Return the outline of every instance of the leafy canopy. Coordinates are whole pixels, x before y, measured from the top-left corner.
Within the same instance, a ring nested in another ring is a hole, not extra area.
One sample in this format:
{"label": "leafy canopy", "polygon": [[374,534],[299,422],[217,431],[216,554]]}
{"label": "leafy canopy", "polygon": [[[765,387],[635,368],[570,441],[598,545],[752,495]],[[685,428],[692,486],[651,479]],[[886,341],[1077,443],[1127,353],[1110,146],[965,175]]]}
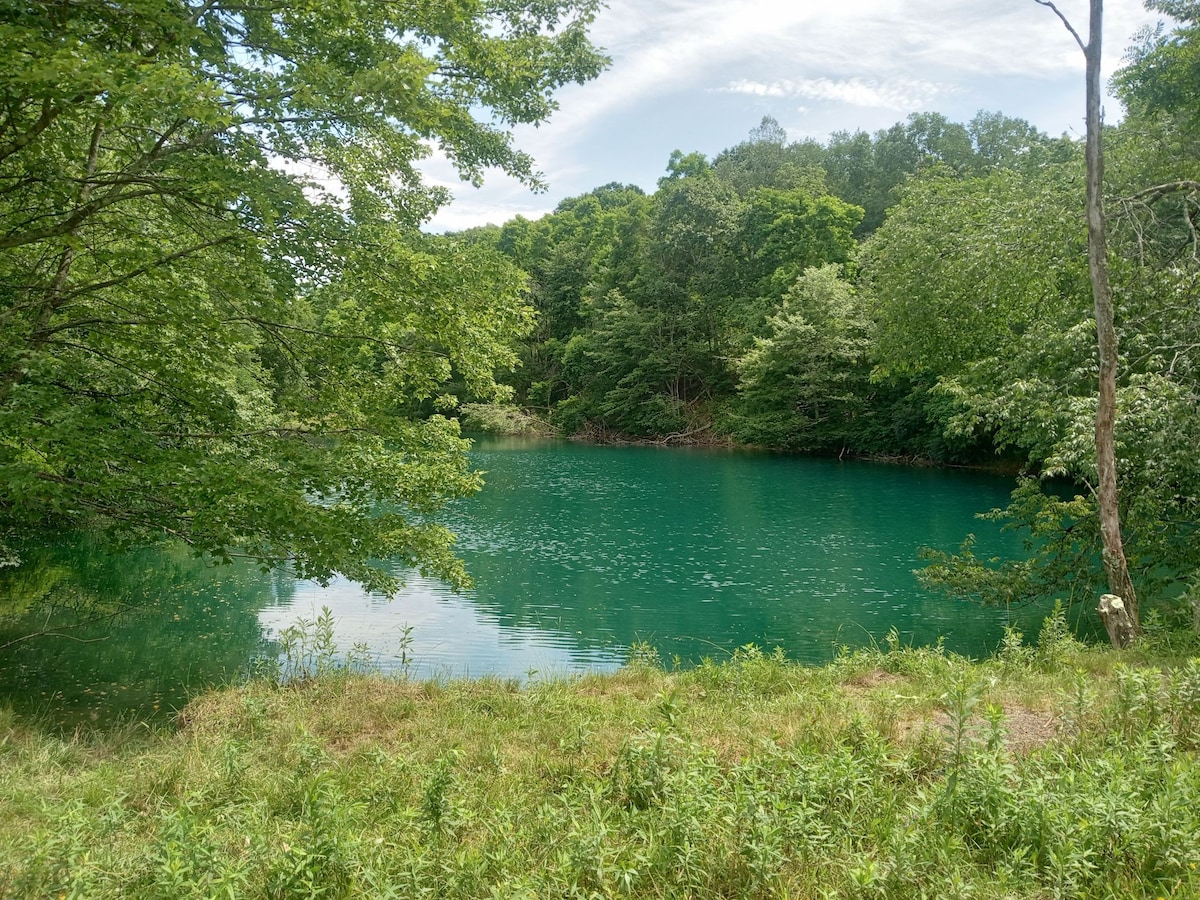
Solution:
{"label": "leafy canopy", "polygon": [[372,561],[391,557],[461,581],[448,534],[429,518],[444,501],[476,490],[455,421],[432,414],[451,378],[482,398],[496,394],[495,369],[515,361],[508,340],[531,326],[520,272],[484,245],[421,236],[416,229],[447,196],[422,184],[415,163],[437,147],[473,182],[492,166],[539,187],[533,162],[512,145],[511,125],[544,121],[553,111],[558,86],[595,77],[605,64],[584,33],[598,5],[592,0],[327,0],[281,4],[249,0],[137,0],[120,4],[3,0],[0,29],[0,542],[12,547],[38,526],[101,526],[130,543],[169,534],[219,558],[244,552],[269,567],[292,559],[299,575],[327,580],[339,572],[382,591],[395,587],[394,575]]}

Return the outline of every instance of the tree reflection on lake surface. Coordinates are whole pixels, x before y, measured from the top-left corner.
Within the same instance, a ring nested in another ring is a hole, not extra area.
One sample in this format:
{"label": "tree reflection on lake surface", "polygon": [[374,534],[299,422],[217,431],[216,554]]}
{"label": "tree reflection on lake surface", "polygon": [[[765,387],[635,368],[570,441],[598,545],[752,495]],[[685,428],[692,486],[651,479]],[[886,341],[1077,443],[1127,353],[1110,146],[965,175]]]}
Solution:
{"label": "tree reflection on lake surface", "polygon": [[89,535],[74,535],[44,546],[25,548],[22,567],[0,571],[0,647],[0,698],[20,711],[42,713],[63,723],[107,720],[129,714],[148,717],[182,708],[189,692],[235,678],[251,660],[270,650],[257,616],[263,604],[288,597],[292,586],[291,577],[265,574],[244,561],[216,567],[177,547],[116,553]]}
{"label": "tree reflection on lake surface", "polygon": [[[376,667],[422,677],[551,674],[618,666],[633,642],[651,642],[666,662],[721,658],[748,642],[809,662],[828,660],[839,648],[879,642],[894,627],[904,643],[925,644],[942,639],[954,651],[980,656],[996,648],[1010,613],[930,596],[913,577],[921,545],[953,550],[968,531],[978,533],[978,555],[1019,551],[1017,539],[973,515],[1006,502],[1011,481],[986,475],[752,453],[585,446],[570,443],[486,440],[472,454],[488,483],[481,494],[445,512],[477,587],[465,595],[408,571],[403,591],[390,602],[341,580],[324,587],[240,562],[214,567],[176,547],[116,554],[88,536],[69,536],[26,551],[22,566],[0,574],[0,680],[4,701],[22,711],[45,712],[65,723],[177,710],[191,691],[240,676],[255,659],[274,657],[279,630],[331,608],[341,649],[364,642]],[[1031,638],[1045,610],[1020,611],[1020,624]]]}

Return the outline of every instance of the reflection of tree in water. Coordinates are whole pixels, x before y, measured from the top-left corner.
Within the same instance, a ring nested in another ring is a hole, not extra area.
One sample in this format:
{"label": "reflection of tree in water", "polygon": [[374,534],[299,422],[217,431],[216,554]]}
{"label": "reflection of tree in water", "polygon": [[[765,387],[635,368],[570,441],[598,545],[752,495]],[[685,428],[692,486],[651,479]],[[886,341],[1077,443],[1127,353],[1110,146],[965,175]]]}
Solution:
{"label": "reflection of tree in water", "polygon": [[39,713],[66,726],[85,721],[107,722],[122,714],[163,715],[182,706],[192,691],[233,678],[267,648],[257,617],[258,610],[292,587],[290,578],[262,573],[253,565],[241,562],[215,567],[177,547],[121,553],[90,535],[73,535],[23,550],[21,567],[0,570],[0,702],[26,713]]}
{"label": "reflection of tree in water", "polygon": [[[952,603],[922,590],[913,575],[919,546],[954,547],[969,528],[991,549],[1020,553],[1018,540],[973,519],[976,509],[1005,502],[1010,484],[991,476],[750,453],[666,451],[642,447],[537,446],[516,454],[482,441],[473,461],[488,473],[482,493],[452,510],[450,522],[477,586],[471,602],[507,626],[539,628],[563,635],[582,650],[650,641],[668,659],[677,654],[686,662],[726,655],[744,643],[784,647],[790,655],[813,663],[830,658],[841,645],[857,646],[880,640],[895,626],[906,642],[932,643],[944,636],[950,649],[975,655],[991,652],[1001,637],[1005,611]],[[1031,636],[1046,611],[1031,609],[1020,625]]]}

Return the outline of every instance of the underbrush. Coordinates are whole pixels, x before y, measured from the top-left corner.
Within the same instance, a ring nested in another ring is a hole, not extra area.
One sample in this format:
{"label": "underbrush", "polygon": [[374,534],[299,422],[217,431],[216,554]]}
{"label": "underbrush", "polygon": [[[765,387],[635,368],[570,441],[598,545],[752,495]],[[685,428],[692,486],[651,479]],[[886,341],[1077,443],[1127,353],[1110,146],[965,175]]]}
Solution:
{"label": "underbrush", "polygon": [[509,436],[554,437],[559,435],[558,430],[544,419],[531,412],[512,405],[493,403],[469,403],[462,406],[462,412],[466,425],[472,430],[496,435]]}
{"label": "underbrush", "polygon": [[808,668],[750,646],[687,671],[666,673],[644,649],[619,673],[545,682],[388,680],[332,665],[320,640],[295,654],[313,670],[282,671],[193,701],[172,731],[53,737],[0,713],[0,896],[135,897],[898,897],[1200,897],[1200,661],[1186,656],[1132,657],[1083,647],[1052,626],[1033,647],[1012,632],[995,658],[976,663],[935,648],[905,648],[894,638],[878,649],[845,653],[824,668]]}

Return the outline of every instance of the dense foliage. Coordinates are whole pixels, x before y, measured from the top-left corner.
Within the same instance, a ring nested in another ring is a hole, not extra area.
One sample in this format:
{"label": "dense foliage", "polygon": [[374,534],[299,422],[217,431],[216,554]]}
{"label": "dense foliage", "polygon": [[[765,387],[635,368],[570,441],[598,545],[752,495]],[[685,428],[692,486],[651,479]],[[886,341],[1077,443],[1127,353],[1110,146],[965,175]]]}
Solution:
{"label": "dense foliage", "polygon": [[0,714],[0,892],[13,896],[146,897],[820,897],[1194,897],[1200,890],[1200,730],[1200,661],[1173,656],[1141,657],[1078,648],[1057,621],[1030,647],[1011,632],[999,657],[977,664],[931,649],[890,648],[848,654],[824,669],[801,666],[746,646],[725,661],[667,675],[643,651],[622,672],[572,681],[413,682],[347,676],[326,656],[320,623],[289,661],[302,663],[289,684],[260,681],[201,697],[181,714],[179,732],[124,730],[60,739]]}
{"label": "dense foliage", "polygon": [[[1079,230],[1055,185],[1070,194],[1070,174],[1043,182],[1051,173],[1077,171],[1083,156],[1071,141],[1044,136],[1023,121],[982,112],[966,127],[936,114],[920,114],[877,134],[834,135],[825,146],[812,141],[788,144],[785,131],[769,118],[742,143],[708,160],[699,154],[674,153],[654,195],[616,183],[563,202],[553,214],[534,222],[520,218],[463,235],[507,253],[531,278],[530,298],[538,313],[538,329],[518,347],[525,363],[512,383],[521,402],[544,411],[563,431],[657,439],[731,439],[779,448],[929,457],[939,461],[979,461],[995,447],[989,435],[958,435],[946,427],[955,405],[931,389],[953,359],[1008,325],[1008,313],[999,302],[979,312],[960,293],[972,290],[976,273],[944,261],[925,275],[915,262],[908,271],[921,285],[904,284],[900,272],[885,272],[895,296],[905,292],[931,329],[915,347],[909,343],[918,323],[894,330],[888,315],[904,320],[904,308],[889,309],[877,300],[872,273],[888,245],[902,258],[904,241],[922,245],[923,261],[939,257],[926,242],[970,244],[975,214],[953,196],[928,203],[937,190],[969,190],[998,200],[997,217],[1009,213],[997,190],[1041,194],[1046,215],[1059,216],[1058,229]],[[958,278],[960,291],[930,306],[917,297],[942,289],[939,272]],[[994,222],[1032,245],[1042,241],[1026,222]],[[904,203],[926,217],[905,230],[892,223]],[[976,241],[974,266],[986,270],[992,246]],[[905,357],[923,347],[937,354],[918,366]],[[981,318],[972,333],[958,336],[969,315]],[[1020,261],[1022,246],[1005,246],[1009,260]]]}
{"label": "dense foliage", "polygon": [[[925,577],[946,588],[1003,603],[1047,595],[1092,599],[1103,585],[1095,495],[1096,341],[1084,209],[1084,151],[1077,141],[1046,136],[1022,120],[983,111],[965,126],[935,114],[915,114],[890,129],[795,143],[769,118],[745,142],[710,159],[676,151],[654,194],[614,184],[568,201],[536,223],[520,219],[472,235],[508,254],[531,278],[530,300],[539,312],[539,328],[518,347],[524,366],[513,383],[519,400],[570,434],[664,441],[735,441],[779,449],[923,458],[945,463],[1002,464],[1028,472],[1004,517],[1028,534],[1031,559],[1000,564],[963,553],[935,559]],[[1135,583],[1147,596],[1180,594],[1200,567],[1200,354],[1195,336],[1200,330],[1200,126],[1196,117],[1200,10],[1194,2],[1150,2],[1172,21],[1138,36],[1114,82],[1128,113],[1122,125],[1106,129],[1109,256],[1120,344],[1117,441],[1127,552]]]}
{"label": "dense foliage", "polygon": [[[449,535],[430,518],[442,502],[476,489],[453,411],[474,410],[476,422],[532,420],[487,414],[484,402],[507,396],[567,434],[674,442],[742,442],[780,449],[1009,465],[1027,471],[1005,516],[1029,535],[1030,559],[1004,564],[962,553],[935,559],[926,577],[955,591],[1006,602],[1044,594],[1090,598],[1100,585],[1092,428],[1096,372],[1083,209],[1083,148],[1000,113],[982,112],[965,125],[925,112],[881,131],[794,142],[773,119],[715,158],[675,151],[655,192],[613,183],[563,202],[553,214],[436,238],[416,231],[445,195],[421,184],[413,163],[436,146],[474,180],[495,165],[536,186],[532,161],[511,145],[509,125],[544,121],[560,84],[595,77],[604,62],[585,37],[595,0],[394,4],[357,0],[315,6],[149,0],[115,6],[27,1],[4,4],[0,122],[0,563],[16,562],[23,533],[42,526],[101,526],[130,544],[169,535],[219,559],[237,553],[323,580],[340,573],[386,590],[395,580],[370,560],[390,558],[461,580]],[[1188,0],[1151,0],[1168,22],[1138,36],[1114,82],[1128,115],[1107,133],[1110,261],[1122,355],[1117,436],[1127,553],[1137,586],[1148,595],[1179,596],[1200,565],[1200,350],[1200,122],[1196,115],[1200,7]]]}
{"label": "dense foliage", "polygon": [[370,560],[398,557],[457,581],[463,573],[448,549],[452,537],[427,518],[445,500],[476,489],[455,421],[434,414],[450,381],[484,399],[497,394],[493,371],[513,360],[509,342],[530,325],[519,271],[494,251],[416,232],[445,194],[422,185],[413,163],[438,147],[472,180],[496,166],[536,186],[532,160],[511,146],[511,125],[546,120],[557,86],[594,77],[604,63],[584,35],[596,5],[592,0],[391,3],[374,0],[285,4],[215,0],[141,0],[117,4],[4,0],[0,21],[0,558],[11,564],[22,533],[39,526],[100,525],[114,537],[137,542],[168,534],[219,558],[240,552],[271,566],[290,559],[300,574],[325,580],[337,572],[385,590],[394,579]]}

